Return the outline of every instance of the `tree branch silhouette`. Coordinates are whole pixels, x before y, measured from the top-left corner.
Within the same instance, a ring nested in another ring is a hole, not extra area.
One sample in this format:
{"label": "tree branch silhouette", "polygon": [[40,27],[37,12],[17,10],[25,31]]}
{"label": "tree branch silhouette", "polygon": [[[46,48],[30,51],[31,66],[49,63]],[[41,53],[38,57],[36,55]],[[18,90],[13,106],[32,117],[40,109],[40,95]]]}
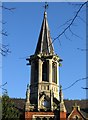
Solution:
{"label": "tree branch silhouette", "polygon": [[83,51],[88,51],[88,49],[78,48],[77,47],[78,50]]}
{"label": "tree branch silhouette", "polygon": [[8,45],[6,45],[0,44],[0,53],[2,56],[6,56],[8,53],[12,53],[11,52],[8,47]]}
{"label": "tree branch silhouette", "polygon": [[[6,56],[7,54],[11,53],[11,52],[8,47],[8,45],[3,45],[5,44],[0,43],[0,53],[2,56]],[[11,11],[11,12],[15,9],[17,8],[9,8],[2,5],[1,7],[0,5],[1,9]],[[0,33],[2,36],[6,36],[7,38],[8,34],[7,31],[3,30],[2,29]],[[6,22],[0,21],[0,22],[2,25],[6,24]]]}
{"label": "tree branch silhouette", "polygon": [[79,79],[74,82],[69,86],[65,88],[61,89],[63,90],[66,90],[70,88],[76,84],[78,82],[82,80],[84,80],[88,79],[88,77],[83,78]]}
{"label": "tree branch silhouette", "polygon": [[0,87],[4,86],[8,83],[6,81],[4,84],[0,85]]}
{"label": "tree branch silhouette", "polygon": [[83,86],[82,89],[88,89],[87,87],[84,88]]}
{"label": "tree branch silhouette", "polygon": [[[53,38],[52,42],[53,43],[49,44],[48,48],[49,47],[57,40],[59,40],[60,46],[61,44],[60,37],[64,35],[66,39],[70,40],[70,39],[66,34],[67,31],[69,30],[70,33],[74,36],[78,37],[79,39],[83,39],[82,38],[72,31],[71,27],[73,26],[75,21],[77,18],[77,17],[84,22],[85,22],[79,15],[79,14],[82,9],[88,2],[88,0],[87,1],[81,4],[79,4],[79,8],[76,12],[72,19],[68,20],[62,25],[59,27],[61,27],[67,24],[67,26],[65,28],[57,37]],[[45,50],[45,49],[44,48],[44,50]]]}
{"label": "tree branch silhouette", "polygon": [[[68,20],[65,24],[69,22],[70,22],[66,28],[56,37],[54,39],[52,43],[59,38],[65,33],[66,33],[67,30],[70,30],[71,33],[77,37],[80,37],[78,36],[74,33],[72,32],[71,27],[74,23],[77,17],[80,17],[78,16],[81,10],[88,2],[87,0],[86,2],[85,2],[82,4],[80,6],[78,10],[73,18],[73,19]],[[81,17],[80,19],[82,19]]]}
{"label": "tree branch silhouette", "polygon": [[8,10],[12,12],[14,9],[17,9],[15,8],[9,8],[2,5],[3,6],[0,6],[2,9]]}

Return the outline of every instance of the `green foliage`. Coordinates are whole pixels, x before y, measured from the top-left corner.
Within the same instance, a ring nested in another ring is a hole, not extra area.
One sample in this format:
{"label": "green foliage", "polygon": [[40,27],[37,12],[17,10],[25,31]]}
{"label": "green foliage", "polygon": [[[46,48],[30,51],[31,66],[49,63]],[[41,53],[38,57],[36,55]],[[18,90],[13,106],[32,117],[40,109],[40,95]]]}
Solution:
{"label": "green foliage", "polygon": [[18,110],[15,106],[13,101],[11,100],[7,94],[4,94],[2,97],[2,120],[14,118],[14,119],[18,118],[16,119],[19,120],[20,116],[20,114]]}

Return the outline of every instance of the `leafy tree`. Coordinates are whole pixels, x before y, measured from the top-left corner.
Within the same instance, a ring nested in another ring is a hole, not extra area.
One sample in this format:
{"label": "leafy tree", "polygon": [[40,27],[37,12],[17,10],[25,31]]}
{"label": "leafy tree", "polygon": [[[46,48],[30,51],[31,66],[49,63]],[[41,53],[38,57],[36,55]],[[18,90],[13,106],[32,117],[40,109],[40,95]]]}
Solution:
{"label": "leafy tree", "polygon": [[14,103],[9,97],[7,94],[4,94],[2,97],[2,120],[14,118],[12,119],[16,119],[17,118],[19,120],[20,118],[20,113],[17,108],[16,108]]}

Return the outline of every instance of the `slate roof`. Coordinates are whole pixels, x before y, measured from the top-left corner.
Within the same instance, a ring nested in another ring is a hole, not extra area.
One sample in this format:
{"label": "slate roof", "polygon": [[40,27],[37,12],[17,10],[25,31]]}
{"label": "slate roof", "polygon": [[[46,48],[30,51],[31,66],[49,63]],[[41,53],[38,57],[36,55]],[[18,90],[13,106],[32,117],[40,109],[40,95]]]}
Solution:
{"label": "slate roof", "polygon": [[[80,105],[80,110],[83,115],[87,118],[88,118],[88,100],[64,100],[64,101],[66,108],[67,112],[67,116],[71,113],[72,109],[72,107],[73,107],[76,102],[79,107]],[[16,98],[11,98],[11,99],[15,104],[15,105],[18,109],[19,110],[21,111],[19,112],[24,112],[25,100],[26,99]]]}
{"label": "slate roof", "polygon": [[69,116],[70,112],[71,114],[72,108],[73,107],[75,103],[79,106],[80,106],[80,110],[83,115],[87,118],[88,118],[88,100],[64,100],[65,105],[66,107],[67,113]]}

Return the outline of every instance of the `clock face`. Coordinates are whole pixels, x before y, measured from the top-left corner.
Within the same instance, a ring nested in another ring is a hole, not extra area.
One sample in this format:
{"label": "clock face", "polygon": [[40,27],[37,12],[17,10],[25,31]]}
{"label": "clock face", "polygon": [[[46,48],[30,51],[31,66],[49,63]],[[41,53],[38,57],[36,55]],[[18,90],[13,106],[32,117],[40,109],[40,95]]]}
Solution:
{"label": "clock face", "polygon": [[43,100],[45,101],[42,101],[42,105],[45,107],[49,107],[50,104],[49,103],[47,100]]}

